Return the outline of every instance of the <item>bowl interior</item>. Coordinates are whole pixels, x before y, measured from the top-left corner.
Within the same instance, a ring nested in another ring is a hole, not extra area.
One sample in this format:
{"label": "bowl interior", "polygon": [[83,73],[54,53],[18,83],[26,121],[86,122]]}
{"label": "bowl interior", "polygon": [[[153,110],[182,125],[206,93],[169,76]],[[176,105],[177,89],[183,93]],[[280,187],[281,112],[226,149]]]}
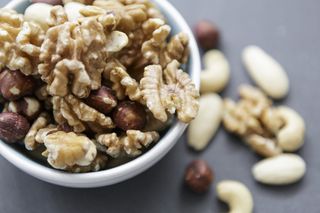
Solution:
{"label": "bowl interior", "polygon": [[[8,160],[22,170],[40,179],[53,183],[65,186],[78,187],[93,187],[112,184],[127,179],[140,173],[150,167],[164,156],[172,147],[183,132],[187,125],[177,121],[176,120],[153,148],[137,158],[119,166],[109,169],[91,173],[76,174],[72,174],[56,170],[48,167],[46,163],[34,161],[34,157],[23,147],[18,145],[9,145],[0,140],[0,153]],[[200,64],[198,48],[194,39],[192,33],[180,14],[175,9],[172,5],[165,0],[152,0],[165,16],[172,29],[171,33],[174,34],[182,31],[187,33],[190,39],[190,55],[188,63],[184,68],[190,75],[198,88],[199,82]],[[10,8],[22,13],[30,3],[28,0],[13,0],[6,7]]]}

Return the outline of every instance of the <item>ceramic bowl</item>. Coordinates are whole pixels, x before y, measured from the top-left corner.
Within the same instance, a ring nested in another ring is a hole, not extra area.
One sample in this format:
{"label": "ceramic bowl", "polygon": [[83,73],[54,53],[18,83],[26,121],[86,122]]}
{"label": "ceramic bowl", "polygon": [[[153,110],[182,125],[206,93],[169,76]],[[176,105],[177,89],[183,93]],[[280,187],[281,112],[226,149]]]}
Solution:
{"label": "ceramic bowl", "polygon": [[[117,183],[133,177],[148,169],[165,156],[166,153],[172,148],[183,133],[187,125],[180,122],[175,122],[161,139],[157,143],[155,146],[142,155],[135,159],[119,166],[106,170],[96,172],[79,174],[72,174],[50,168],[31,159],[27,154],[28,150],[19,149],[15,148],[15,145],[9,145],[0,140],[0,154],[17,167],[27,173],[37,178],[47,182],[63,186],[72,187],[84,188],[105,186]],[[188,34],[190,41],[190,57],[186,69],[197,86],[199,85],[199,76],[201,68],[198,48],[192,32],[184,19],[178,11],[166,0],[152,0],[163,13],[166,17],[172,29],[172,33],[176,33],[182,31]],[[30,4],[30,0],[13,0],[5,7],[13,9],[21,13],[23,13],[26,7]]]}

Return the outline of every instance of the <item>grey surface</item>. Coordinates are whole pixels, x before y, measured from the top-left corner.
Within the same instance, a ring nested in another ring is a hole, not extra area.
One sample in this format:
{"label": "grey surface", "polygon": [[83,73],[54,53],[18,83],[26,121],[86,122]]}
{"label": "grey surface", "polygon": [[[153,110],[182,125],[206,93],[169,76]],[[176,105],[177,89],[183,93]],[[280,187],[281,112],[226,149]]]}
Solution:
{"label": "grey surface", "polygon": [[[263,0],[199,0],[195,1],[177,0],[172,0],[173,4],[180,10],[190,25],[203,18],[214,20],[221,29],[223,35],[221,48],[230,61],[232,70],[232,79],[230,84],[223,95],[236,97],[236,89],[239,84],[250,82],[241,64],[240,55],[242,48],[249,44],[257,44],[273,55],[287,70],[290,78],[291,88],[289,97],[283,102],[300,112],[307,122],[307,128],[306,144],[299,153],[304,157],[308,165],[307,175],[300,183],[285,187],[268,187],[255,183],[250,174],[251,167],[259,158],[251,152],[237,140],[229,136],[221,129],[211,145],[203,153],[197,154],[190,151],[186,146],[184,136],[165,158],[148,171],[128,181],[117,185],[96,189],[73,189],[60,187],[45,183],[25,174],[0,157],[0,212],[6,213],[17,212],[76,213],[91,212],[149,212],[195,212],[199,213],[214,212],[227,212],[226,206],[216,200],[213,185],[209,193],[201,196],[192,194],[182,186],[182,178],[185,165],[194,158],[202,158],[207,160],[214,169],[216,176],[215,184],[222,179],[235,179],[244,182],[253,192],[255,204],[255,212],[264,213],[277,212],[286,212],[297,213],[304,212],[313,213],[320,212],[320,160],[319,156],[320,146],[319,142],[320,102],[319,98],[320,72],[320,40],[320,15],[319,11],[320,1],[316,0]],[[4,5],[6,1],[1,0],[0,4]]]}

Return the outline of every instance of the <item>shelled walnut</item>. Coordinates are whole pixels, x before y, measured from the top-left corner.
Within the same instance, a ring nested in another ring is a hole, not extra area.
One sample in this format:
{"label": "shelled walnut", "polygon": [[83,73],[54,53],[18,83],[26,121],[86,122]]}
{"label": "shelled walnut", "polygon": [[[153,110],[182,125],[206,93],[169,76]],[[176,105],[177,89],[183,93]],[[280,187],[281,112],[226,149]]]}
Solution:
{"label": "shelled walnut", "polygon": [[43,140],[46,148],[47,148],[43,155],[47,157],[48,163],[55,168],[60,169],[65,169],[76,165],[81,166],[87,166],[91,164],[94,160],[97,154],[96,148],[93,142],[88,138],[84,136],[77,136],[74,132],[67,133],[60,131],[46,135]]}
{"label": "shelled walnut", "polygon": [[33,123],[27,134],[24,139],[24,142],[26,149],[30,150],[34,150],[40,142],[38,141],[36,141],[36,136],[39,130],[44,128],[47,127],[50,121],[49,115],[46,113],[42,113]]}
{"label": "shelled walnut", "polygon": [[57,96],[53,97],[52,101],[53,105],[53,113],[55,121],[59,124],[62,124],[66,122],[72,127],[73,127],[73,131],[77,132],[81,132],[85,131],[87,127],[95,130],[99,129],[101,131],[107,131],[115,127],[111,118],[99,112],[93,108],[87,105],[79,99],[71,95],[69,95],[63,98]]}
{"label": "shelled walnut", "polygon": [[241,99],[236,103],[229,99],[225,99],[225,111],[223,119],[223,123],[226,130],[239,136],[257,153],[265,157],[269,157],[281,154],[284,151],[294,151],[298,149],[302,146],[304,137],[305,125],[303,120],[300,115],[290,108],[281,106],[279,107],[272,107],[272,103],[263,92],[256,88],[247,85],[239,87],[239,92]]}
{"label": "shelled walnut", "polygon": [[143,97],[146,102],[146,104],[149,109],[153,114],[155,118],[163,122],[166,122],[168,118],[167,113],[168,112],[172,114],[177,110],[177,115],[180,120],[187,123],[194,119],[197,114],[199,108],[199,104],[197,100],[199,96],[199,91],[195,87],[189,76],[180,69],[179,68],[180,64],[175,60],[169,64],[163,72],[160,65],[153,65],[145,67],[145,73],[140,83],[142,90]]}
{"label": "shelled walnut", "polygon": [[[42,80],[48,84],[48,90],[50,95],[63,97],[69,93],[69,90],[78,97],[83,98],[88,96],[91,90],[97,90],[101,85],[101,76],[106,66],[106,62],[110,56],[115,50],[110,47],[120,49],[127,44],[127,36],[123,33],[116,31],[109,32],[108,28],[114,24],[115,15],[111,13],[99,15],[94,18],[91,17],[83,18],[80,23],[68,22],[50,28],[47,33],[41,49],[39,70]],[[69,76],[73,76],[70,90],[69,87]],[[118,39],[113,38],[115,32]]]}
{"label": "shelled walnut", "polygon": [[156,131],[150,132],[143,132],[136,130],[128,130],[125,135],[121,136],[117,136],[115,133],[107,134],[102,134],[97,136],[97,142],[106,147],[106,153],[111,156],[115,158],[119,156],[123,152],[127,154],[127,155],[131,157],[135,157],[141,154],[141,149],[145,147],[147,147],[153,142],[157,141],[159,139],[159,135]]}

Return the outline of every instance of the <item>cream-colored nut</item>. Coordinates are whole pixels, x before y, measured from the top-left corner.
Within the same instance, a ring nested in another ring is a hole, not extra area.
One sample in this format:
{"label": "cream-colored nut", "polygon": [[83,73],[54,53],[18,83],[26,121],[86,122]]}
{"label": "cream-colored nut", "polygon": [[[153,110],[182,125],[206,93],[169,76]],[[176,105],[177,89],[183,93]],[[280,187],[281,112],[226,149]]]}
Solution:
{"label": "cream-colored nut", "polygon": [[107,45],[107,51],[110,52],[117,52],[121,50],[123,48],[128,44],[128,38],[126,34],[122,32],[118,31],[113,31],[109,36],[107,42],[106,47]]}
{"label": "cream-colored nut", "polygon": [[261,89],[272,98],[278,99],[282,98],[286,96],[289,90],[289,82],[288,77],[285,71],[281,65],[274,59],[259,47],[255,46],[247,46],[243,51],[242,56],[243,62],[250,76]]}
{"label": "cream-colored nut", "polygon": [[216,94],[206,94],[201,96],[199,100],[200,107],[199,112],[197,116],[190,124],[188,131],[188,145],[195,149],[199,151],[204,149],[208,144],[212,138],[215,134],[217,130],[220,125],[223,114],[223,102],[220,96]]}
{"label": "cream-colored nut", "polygon": [[44,3],[35,3],[26,8],[24,15],[24,19],[27,21],[33,21],[38,23],[45,29],[49,28],[48,27],[47,21],[49,20],[50,16],[50,12],[53,7],[52,5]]}
{"label": "cream-colored nut", "polygon": [[77,21],[78,18],[82,17],[81,13],[80,12],[81,9],[85,7],[85,5],[81,3],[77,2],[69,2],[64,5],[65,11],[67,15],[69,21],[73,21],[71,22]]}
{"label": "cream-colored nut", "polygon": [[303,119],[297,112],[290,108],[288,107],[282,106],[278,108],[277,109],[279,115],[284,122],[284,126],[281,128],[277,134],[277,138],[279,146],[280,146],[284,151],[293,152],[299,149],[304,143],[305,127],[305,123]]}
{"label": "cream-colored nut", "polygon": [[253,134],[255,135],[251,135],[245,138],[246,143],[250,146],[253,151],[254,151],[258,154],[263,156],[264,157],[270,157],[278,155],[282,153],[282,149],[280,148],[275,140],[275,139],[266,138],[259,135],[257,135]]}
{"label": "cream-colored nut", "polygon": [[90,139],[84,136],[79,136],[72,132],[68,133],[60,131],[47,135],[44,140],[44,144],[47,149],[44,153],[45,156],[47,156],[47,160],[50,165],[57,169],[66,169],[67,167],[71,167],[76,165],[83,166],[87,166],[91,164],[95,158],[97,154],[96,146]]}
{"label": "cream-colored nut", "polygon": [[275,157],[265,159],[255,164],[252,169],[252,173],[256,181],[266,184],[273,185],[285,185],[297,182],[299,180],[303,177],[306,171],[306,164],[303,159],[299,156],[295,154],[282,154]]}
{"label": "cream-colored nut", "polygon": [[253,212],[253,207],[254,205],[252,195],[248,188],[242,183],[237,181],[229,180],[224,180],[220,182],[219,182],[216,187],[217,197],[229,205],[229,213],[249,213]]}
{"label": "cream-colored nut", "polygon": [[221,51],[217,50],[211,50],[207,52],[206,52],[203,58],[205,68],[206,69],[201,72],[201,78],[200,91],[201,93],[212,92],[219,92],[223,90],[228,83],[229,82],[230,74],[230,69],[229,64],[227,60]]}
{"label": "cream-colored nut", "polygon": [[276,108],[270,107],[271,108],[264,109],[264,110],[261,114],[261,115],[260,119],[264,127],[274,134],[274,135],[282,128],[284,124],[284,120],[281,117],[278,110]]}

